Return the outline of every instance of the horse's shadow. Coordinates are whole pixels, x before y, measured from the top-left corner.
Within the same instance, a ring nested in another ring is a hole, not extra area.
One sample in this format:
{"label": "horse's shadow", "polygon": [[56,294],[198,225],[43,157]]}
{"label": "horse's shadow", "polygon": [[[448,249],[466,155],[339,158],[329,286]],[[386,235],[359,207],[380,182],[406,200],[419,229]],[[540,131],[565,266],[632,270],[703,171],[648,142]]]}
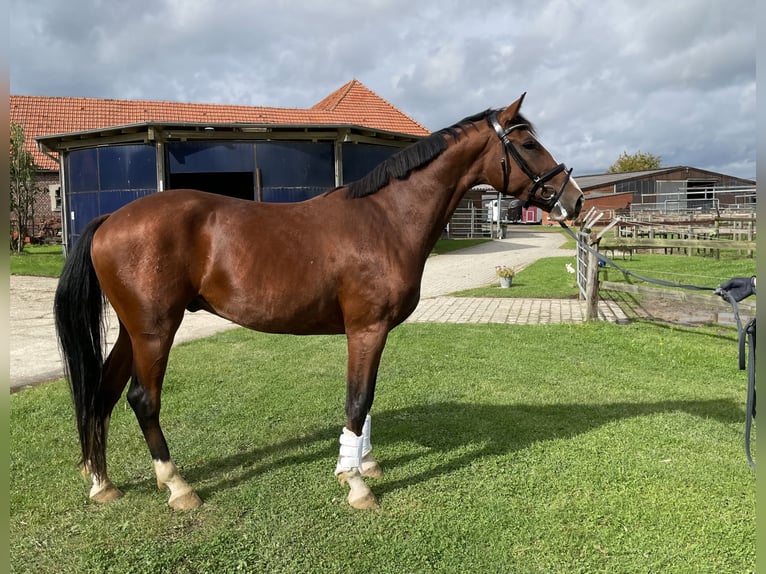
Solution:
{"label": "horse's shadow", "polygon": [[[382,480],[373,487],[379,496],[458,470],[482,458],[520,451],[537,442],[575,437],[613,421],[671,412],[681,412],[730,424],[744,419],[744,409],[733,400],[700,400],[635,403],[530,405],[499,405],[450,402],[416,405],[410,407],[373,413],[373,445],[379,447],[407,440],[426,448],[429,453],[442,453],[444,461],[424,471],[393,481]],[[339,430],[335,424],[292,439],[226,456],[211,459],[204,464],[183,468],[182,472],[192,484],[208,483],[197,490],[203,498],[223,489],[234,487],[274,468],[327,460],[328,473],[334,468]],[[380,458],[384,470],[402,465],[419,455],[411,454],[392,459]],[[211,476],[229,476],[211,484]],[[466,452],[458,456],[449,456],[455,452]]]}

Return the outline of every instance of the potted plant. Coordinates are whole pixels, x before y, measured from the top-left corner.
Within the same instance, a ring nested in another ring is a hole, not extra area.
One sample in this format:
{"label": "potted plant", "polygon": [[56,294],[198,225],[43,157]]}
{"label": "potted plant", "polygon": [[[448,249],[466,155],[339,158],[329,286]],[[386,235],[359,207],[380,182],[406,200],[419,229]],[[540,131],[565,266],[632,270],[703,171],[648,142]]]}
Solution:
{"label": "potted plant", "polygon": [[499,266],[496,266],[496,273],[500,280],[500,286],[503,288],[508,288],[511,286],[512,280],[515,274],[515,270],[513,268],[503,265]]}

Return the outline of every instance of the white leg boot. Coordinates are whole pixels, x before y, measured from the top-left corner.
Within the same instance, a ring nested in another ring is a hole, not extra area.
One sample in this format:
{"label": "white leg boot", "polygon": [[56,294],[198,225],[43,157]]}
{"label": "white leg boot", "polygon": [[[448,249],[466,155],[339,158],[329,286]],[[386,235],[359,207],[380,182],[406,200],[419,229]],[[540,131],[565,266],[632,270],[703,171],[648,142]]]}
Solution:
{"label": "white leg boot", "polygon": [[371,453],[372,449],[371,442],[371,417],[368,413],[363,428],[363,444],[361,470],[362,476],[378,479],[382,477],[383,473],[382,469],[379,464],[374,458]]}
{"label": "white leg boot", "polygon": [[372,492],[362,479],[362,464],[364,441],[364,436],[358,436],[345,427],[339,439],[340,446],[338,460],[336,467],[335,474],[341,484],[348,484],[350,489],[347,499],[350,506],[357,509],[378,508],[377,500]]}

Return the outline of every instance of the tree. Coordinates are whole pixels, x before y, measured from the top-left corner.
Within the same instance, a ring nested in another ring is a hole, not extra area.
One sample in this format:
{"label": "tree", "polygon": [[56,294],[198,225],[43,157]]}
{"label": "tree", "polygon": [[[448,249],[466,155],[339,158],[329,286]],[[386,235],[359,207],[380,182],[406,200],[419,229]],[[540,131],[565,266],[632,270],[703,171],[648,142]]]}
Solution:
{"label": "tree", "polygon": [[652,154],[639,151],[633,154],[628,154],[626,150],[620,156],[612,165],[608,170],[608,173],[618,173],[656,169],[661,166],[661,157]]}
{"label": "tree", "polygon": [[43,190],[36,182],[35,175],[38,168],[31,153],[25,149],[25,135],[23,127],[15,123],[11,122],[10,151],[10,205],[11,215],[15,217],[11,246],[21,252],[24,246],[24,238],[28,235],[30,226],[34,218],[35,203]]}

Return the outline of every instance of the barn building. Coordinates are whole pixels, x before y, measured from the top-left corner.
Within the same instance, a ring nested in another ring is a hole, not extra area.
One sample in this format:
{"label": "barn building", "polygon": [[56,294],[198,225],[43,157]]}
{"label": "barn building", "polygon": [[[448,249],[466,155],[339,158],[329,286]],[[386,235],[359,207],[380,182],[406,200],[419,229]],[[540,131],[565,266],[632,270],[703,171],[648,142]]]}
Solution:
{"label": "barn building", "polygon": [[63,243],[72,244],[92,217],[111,212],[132,200],[167,189],[189,187],[234,197],[267,202],[289,202],[307,199],[360,177],[397,150],[427,135],[431,132],[354,79],[308,109],[296,109],[162,102],[26,96],[11,96],[11,121],[21,124],[40,171],[39,181],[48,187],[49,195],[37,210],[38,227],[54,228],[59,220]]}
{"label": "barn building", "polygon": [[627,215],[641,213],[679,214],[721,212],[754,212],[756,207],[756,181],[686,166],[676,166],[643,171],[577,176],[576,180],[585,194],[584,214],[593,206],[609,215]]}

